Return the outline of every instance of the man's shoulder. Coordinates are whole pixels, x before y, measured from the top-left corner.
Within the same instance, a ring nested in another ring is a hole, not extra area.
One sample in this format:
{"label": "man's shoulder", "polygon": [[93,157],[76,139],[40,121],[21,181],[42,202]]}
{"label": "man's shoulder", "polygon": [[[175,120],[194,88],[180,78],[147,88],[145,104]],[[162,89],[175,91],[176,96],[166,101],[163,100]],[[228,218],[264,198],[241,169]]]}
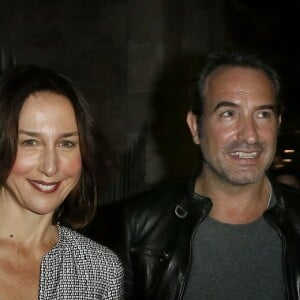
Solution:
{"label": "man's shoulder", "polygon": [[285,224],[292,224],[298,226],[300,225],[300,190],[281,183],[275,182],[273,181],[272,183],[276,198],[277,203],[272,210],[275,214],[273,215],[280,220],[284,220],[288,223]]}
{"label": "man's shoulder", "polygon": [[287,208],[291,208],[290,207],[300,213],[300,190],[295,188],[293,188],[283,184],[280,184],[281,194],[282,198],[284,199],[285,205]]}
{"label": "man's shoulder", "polygon": [[127,203],[127,207],[130,207],[130,209],[143,209],[146,207],[154,209],[158,206],[161,209],[164,205],[168,205],[176,203],[186,196],[188,188],[187,186],[190,179],[189,177],[184,177],[176,180],[169,181],[163,182],[158,183],[137,194],[126,201]]}
{"label": "man's shoulder", "polygon": [[131,197],[99,208],[96,216],[93,222],[85,232],[85,234],[97,241],[103,243],[113,249],[118,249],[120,242],[119,236],[123,228],[134,220],[148,220],[154,217],[158,219],[165,216],[164,213],[168,213],[174,209],[179,201],[184,197],[187,188],[186,186],[190,178],[186,177],[179,179],[155,184],[150,186],[143,191]]}

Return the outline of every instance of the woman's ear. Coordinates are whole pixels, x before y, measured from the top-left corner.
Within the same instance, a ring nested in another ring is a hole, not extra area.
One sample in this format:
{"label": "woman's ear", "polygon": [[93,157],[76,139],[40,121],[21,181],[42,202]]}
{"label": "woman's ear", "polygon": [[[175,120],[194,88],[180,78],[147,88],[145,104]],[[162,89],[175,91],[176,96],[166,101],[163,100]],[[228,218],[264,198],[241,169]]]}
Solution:
{"label": "woman's ear", "polygon": [[187,123],[189,128],[192,135],[193,140],[195,144],[200,144],[200,142],[198,132],[198,117],[193,112],[189,111],[187,115],[186,120]]}

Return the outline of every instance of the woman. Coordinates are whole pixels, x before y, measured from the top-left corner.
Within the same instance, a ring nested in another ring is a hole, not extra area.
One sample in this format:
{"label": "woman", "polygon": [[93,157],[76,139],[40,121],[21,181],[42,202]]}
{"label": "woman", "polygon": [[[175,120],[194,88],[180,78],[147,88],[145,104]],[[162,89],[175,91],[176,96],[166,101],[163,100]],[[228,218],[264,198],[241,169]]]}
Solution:
{"label": "woman", "polygon": [[122,299],[122,289],[123,271],[119,260],[113,252],[78,233],[73,229],[80,229],[90,222],[96,210],[96,187],[94,173],[94,142],[91,131],[92,122],[87,103],[81,94],[69,79],[51,70],[35,66],[24,66],[15,68],[2,76],[0,83],[0,293],[0,299]]}

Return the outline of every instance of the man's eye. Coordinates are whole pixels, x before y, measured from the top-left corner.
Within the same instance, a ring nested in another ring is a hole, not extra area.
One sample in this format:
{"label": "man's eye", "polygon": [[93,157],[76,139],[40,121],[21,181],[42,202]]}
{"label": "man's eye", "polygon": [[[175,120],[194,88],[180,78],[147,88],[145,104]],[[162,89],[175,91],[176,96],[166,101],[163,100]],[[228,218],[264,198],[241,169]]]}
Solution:
{"label": "man's eye", "polygon": [[61,145],[59,146],[63,148],[67,148],[69,149],[75,147],[76,144],[72,141],[66,140],[62,141],[61,141],[59,145]]}
{"label": "man's eye", "polygon": [[234,111],[226,111],[221,113],[221,117],[232,117],[234,115]]}
{"label": "man's eye", "polygon": [[259,118],[263,118],[267,119],[271,118],[272,114],[270,111],[259,111],[257,114],[257,115]]}
{"label": "man's eye", "polygon": [[33,139],[29,139],[27,140],[20,141],[22,142],[20,144],[23,146],[29,147],[36,146],[38,145],[38,141],[37,141]]}

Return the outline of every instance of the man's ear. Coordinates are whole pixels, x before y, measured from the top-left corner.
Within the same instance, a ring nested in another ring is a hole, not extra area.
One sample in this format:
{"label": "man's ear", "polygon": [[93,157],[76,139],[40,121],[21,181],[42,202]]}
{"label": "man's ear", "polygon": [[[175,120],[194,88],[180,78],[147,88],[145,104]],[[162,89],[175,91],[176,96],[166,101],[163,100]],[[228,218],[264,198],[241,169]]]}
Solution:
{"label": "man's ear", "polygon": [[187,123],[189,128],[192,135],[193,140],[195,144],[200,144],[200,142],[198,132],[198,118],[193,112],[189,111],[187,115],[186,120]]}
{"label": "man's ear", "polygon": [[280,128],[282,119],[281,113],[278,117],[278,128]]}

